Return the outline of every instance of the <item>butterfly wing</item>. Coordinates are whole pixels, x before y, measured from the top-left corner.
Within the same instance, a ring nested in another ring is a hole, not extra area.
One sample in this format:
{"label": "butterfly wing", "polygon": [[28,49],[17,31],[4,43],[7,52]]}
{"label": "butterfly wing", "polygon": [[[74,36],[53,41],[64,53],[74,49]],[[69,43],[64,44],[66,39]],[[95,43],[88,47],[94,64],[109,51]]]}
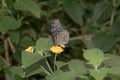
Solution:
{"label": "butterfly wing", "polygon": [[69,39],[69,32],[68,31],[63,29],[58,35],[58,45],[63,45],[68,43]]}
{"label": "butterfly wing", "polygon": [[61,25],[59,21],[60,20],[54,20],[52,23],[51,33],[54,44],[55,45],[63,45],[68,43],[69,39],[69,32],[61,27]]}
{"label": "butterfly wing", "polygon": [[63,45],[68,43],[69,39],[69,32],[66,30],[62,29],[60,30],[56,30],[52,32],[52,38],[55,46],[56,45]]}

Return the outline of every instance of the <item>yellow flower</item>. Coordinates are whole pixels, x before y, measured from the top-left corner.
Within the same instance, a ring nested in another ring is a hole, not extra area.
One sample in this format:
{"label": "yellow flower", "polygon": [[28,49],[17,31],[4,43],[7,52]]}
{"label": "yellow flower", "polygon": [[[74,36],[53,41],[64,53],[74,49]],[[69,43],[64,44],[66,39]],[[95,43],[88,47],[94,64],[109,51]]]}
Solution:
{"label": "yellow flower", "polygon": [[33,52],[34,49],[33,46],[29,46],[27,49],[24,50],[28,52]]}
{"label": "yellow flower", "polygon": [[50,52],[51,51],[56,54],[61,54],[59,53],[63,52],[63,48],[59,46],[53,46],[50,48]]}

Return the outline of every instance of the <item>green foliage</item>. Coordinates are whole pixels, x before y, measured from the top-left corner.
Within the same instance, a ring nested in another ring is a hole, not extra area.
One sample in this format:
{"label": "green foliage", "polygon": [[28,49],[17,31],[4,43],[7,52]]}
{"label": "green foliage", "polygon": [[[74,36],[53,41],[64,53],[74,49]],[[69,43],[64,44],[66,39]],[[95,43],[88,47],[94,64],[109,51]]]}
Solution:
{"label": "green foliage", "polygon": [[69,67],[68,65],[69,70],[76,74],[77,76],[77,74],[80,75],[86,74],[87,70],[84,64],[84,62],[77,60],[71,60],[69,63]]}
{"label": "green foliage", "polygon": [[29,11],[34,14],[37,18],[40,18],[40,15],[41,11],[39,7],[34,1],[30,0],[19,0],[14,3],[14,8],[17,10],[25,11]]}
{"label": "green foliage", "polygon": [[115,35],[119,35],[120,33],[119,23],[120,25],[119,20],[120,22],[120,16],[117,16],[117,17],[114,23],[111,25],[110,30],[111,34]]}
{"label": "green foliage", "polygon": [[18,75],[21,77],[25,76],[24,75],[23,71],[21,67],[17,67],[13,66],[10,70],[13,74],[17,74]]}
{"label": "green foliage", "polygon": [[7,16],[3,16],[5,17],[0,17],[0,30],[2,34],[6,34],[8,31],[9,30],[14,30],[20,27],[21,26],[21,22],[17,20],[16,21],[13,17]]}
{"label": "green foliage", "polygon": [[110,69],[108,73],[110,74],[119,75],[120,77],[120,67],[114,67],[110,68]]}
{"label": "green foliage", "polygon": [[[84,58],[90,62],[87,63],[93,65],[93,66],[96,70],[100,65],[103,60],[107,59],[106,57],[105,59],[103,52],[101,50],[97,49],[92,49],[88,50],[84,50]],[[96,57],[96,61],[95,59]],[[92,55],[91,56],[91,54],[92,54]]]}
{"label": "green foliage", "polygon": [[44,58],[48,56],[49,55],[44,56],[40,55],[43,54],[39,51],[41,53],[35,53],[27,52],[23,51],[22,54],[22,59],[23,67],[25,68],[35,63]]}
{"label": "green foliage", "polygon": [[95,47],[102,49],[105,53],[106,52],[113,48],[117,41],[116,37],[114,36],[103,33],[100,33],[96,34],[93,40]]}
{"label": "green foliage", "polygon": [[63,5],[66,11],[71,18],[77,23],[82,26],[83,24],[83,19],[82,19],[84,12],[84,10],[80,4],[78,0],[64,0],[63,3]]}
{"label": "green foliage", "polygon": [[[119,80],[120,78],[120,48],[120,14],[119,10],[120,4],[120,0],[0,0],[0,80],[57,80],[105,80],[109,78],[113,80]],[[65,29],[67,29],[70,34],[70,39],[69,43],[65,46],[64,51],[56,57],[49,49],[53,46],[53,42],[50,36],[51,23],[51,19],[55,19],[56,18],[60,19],[61,23]]]}
{"label": "green foliage", "polygon": [[106,56],[110,58],[106,60],[103,62],[103,63],[108,66],[115,67],[120,66],[119,60],[120,60],[119,56],[107,54]]}
{"label": "green foliage", "polygon": [[91,75],[96,79],[94,80],[103,80],[105,76],[106,76],[108,71],[107,68],[102,68],[100,69],[98,70],[100,71],[94,70],[90,70]]}
{"label": "green foliage", "polygon": [[103,1],[105,2],[101,2],[97,4],[96,5],[94,9],[93,16],[93,18],[97,21],[102,22],[109,18],[110,18],[111,14],[109,13],[112,13],[113,7],[111,3],[107,1]]}
{"label": "green foliage", "polygon": [[39,38],[41,39],[38,39],[36,43],[36,47],[40,50],[44,50],[42,51],[46,50],[49,50],[50,48],[53,44],[51,39],[43,38]]}
{"label": "green foliage", "polygon": [[64,80],[74,80],[75,78],[75,74],[71,73],[73,72],[68,72],[56,71],[57,72],[53,72],[55,73],[50,76],[47,76],[47,80],[59,80],[57,79]]}

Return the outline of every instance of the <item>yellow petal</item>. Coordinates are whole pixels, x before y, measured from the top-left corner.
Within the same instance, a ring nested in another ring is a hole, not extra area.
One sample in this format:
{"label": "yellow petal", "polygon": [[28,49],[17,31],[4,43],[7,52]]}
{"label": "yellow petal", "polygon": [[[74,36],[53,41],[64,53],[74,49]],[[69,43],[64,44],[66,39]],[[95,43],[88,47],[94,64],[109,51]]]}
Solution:
{"label": "yellow petal", "polygon": [[28,52],[33,52],[34,49],[33,46],[29,46],[27,49],[24,50]]}
{"label": "yellow petal", "polygon": [[63,52],[63,48],[59,46],[53,46],[50,48],[50,52],[51,51],[56,54],[61,54],[59,53]]}

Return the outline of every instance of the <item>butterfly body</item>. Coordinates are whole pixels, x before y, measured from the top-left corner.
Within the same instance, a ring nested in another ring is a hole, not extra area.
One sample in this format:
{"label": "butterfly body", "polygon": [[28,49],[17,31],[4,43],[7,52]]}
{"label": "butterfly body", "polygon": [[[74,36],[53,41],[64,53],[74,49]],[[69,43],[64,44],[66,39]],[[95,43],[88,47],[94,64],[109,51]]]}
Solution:
{"label": "butterfly body", "polygon": [[69,39],[69,32],[67,30],[63,29],[63,27],[61,25],[59,20],[58,19],[54,19],[56,20],[53,20],[51,26],[52,26],[51,29],[51,33],[54,45],[64,45],[68,43]]}

